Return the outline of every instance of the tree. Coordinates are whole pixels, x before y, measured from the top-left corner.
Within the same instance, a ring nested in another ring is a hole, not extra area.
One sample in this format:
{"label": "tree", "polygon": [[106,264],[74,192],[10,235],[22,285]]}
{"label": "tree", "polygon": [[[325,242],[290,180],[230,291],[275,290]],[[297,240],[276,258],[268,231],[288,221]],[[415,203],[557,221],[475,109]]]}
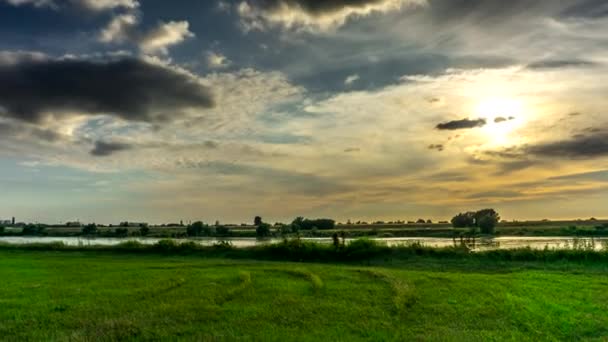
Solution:
{"label": "tree", "polygon": [[148,226],[146,225],[141,225],[139,229],[141,237],[142,236],[146,236],[148,235],[150,230]]}
{"label": "tree", "polygon": [[82,234],[85,235],[95,235],[97,232],[97,225],[94,223],[93,223],[85,225],[82,229]]}
{"label": "tree", "polygon": [[490,215],[485,215],[487,216],[482,216],[478,219],[477,224],[483,234],[494,234],[495,230],[495,227],[497,223],[496,218]]}
{"label": "tree", "polygon": [[427,223],[425,222],[427,221],[421,218],[417,220],[416,223],[421,224]]}
{"label": "tree", "polygon": [[476,225],[479,226],[479,223],[482,218],[486,216],[491,217],[497,224],[500,220],[500,215],[493,209],[490,208],[486,209],[478,210],[474,215]]}
{"label": "tree", "polygon": [[115,231],[115,235],[119,237],[126,237],[128,234],[128,229],[126,228],[116,228]]}
{"label": "tree", "polygon": [[205,228],[209,229],[208,228],[202,221],[198,221],[188,225],[187,230],[187,235],[190,236],[198,236],[202,235],[205,230],[206,232]]}
{"label": "tree", "polygon": [[254,226],[258,226],[262,224],[263,222],[261,217],[259,216],[255,216],[254,221]]}
{"label": "tree", "polygon": [[476,226],[480,228],[481,232],[485,234],[493,234],[495,231],[495,227],[500,220],[500,215],[493,209],[483,209],[475,212],[475,220]]}
{"label": "tree", "polygon": [[460,213],[455,216],[452,218],[451,222],[454,228],[459,228],[474,227],[475,225],[475,213],[473,212],[467,212],[465,213]]}
{"label": "tree", "polygon": [[222,225],[218,225],[215,229],[216,229],[216,235],[221,236],[229,236],[230,234],[230,229],[227,227]]}
{"label": "tree", "polygon": [[271,226],[269,224],[265,223],[262,223],[258,225],[256,229],[256,233],[257,237],[266,237],[270,236],[270,230]]}

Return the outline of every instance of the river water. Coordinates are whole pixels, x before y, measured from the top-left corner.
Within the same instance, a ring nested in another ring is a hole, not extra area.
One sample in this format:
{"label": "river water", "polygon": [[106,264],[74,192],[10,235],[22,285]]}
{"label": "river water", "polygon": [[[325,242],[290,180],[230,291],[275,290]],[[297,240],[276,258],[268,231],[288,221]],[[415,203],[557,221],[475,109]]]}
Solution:
{"label": "river water", "polygon": [[[491,239],[476,239],[474,245],[468,244],[475,250],[509,249],[529,247],[535,249],[542,249],[546,247],[553,249],[565,249],[580,248],[584,246],[598,250],[608,247],[608,238],[585,238],[563,237],[509,237],[505,236]],[[0,243],[19,244],[61,242],[69,246],[111,246],[127,241],[137,241],[143,244],[154,244],[162,239],[154,238],[94,238],[72,237],[0,237]],[[405,237],[403,238],[379,238],[373,239],[393,246],[412,244],[417,242],[430,247],[449,247],[454,246],[454,240],[450,238]],[[276,243],[282,241],[281,239],[260,240],[253,238],[226,238],[222,239],[210,238],[196,238],[194,239],[179,239],[180,242],[192,241],[204,245],[212,245],[221,241],[228,241],[235,247],[249,247],[263,244]],[[331,243],[331,238],[302,238],[302,240],[324,243]]]}

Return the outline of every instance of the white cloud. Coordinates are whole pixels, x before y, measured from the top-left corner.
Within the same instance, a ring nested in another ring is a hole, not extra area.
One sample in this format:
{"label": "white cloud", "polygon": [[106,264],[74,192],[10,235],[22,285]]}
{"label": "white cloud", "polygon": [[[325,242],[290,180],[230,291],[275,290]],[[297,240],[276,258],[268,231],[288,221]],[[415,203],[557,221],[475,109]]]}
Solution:
{"label": "white cloud", "polygon": [[231,61],[225,56],[220,53],[216,53],[216,52],[211,51],[206,54],[206,58],[207,66],[210,68],[215,69],[219,69],[227,67],[231,64]]}
{"label": "white cloud", "polygon": [[98,37],[99,41],[106,43],[111,43],[122,44],[130,42],[136,44],[143,52],[151,54],[159,53],[164,54],[168,54],[168,48],[195,36],[189,29],[189,23],[186,21],[179,21],[161,22],[154,28],[146,32],[139,31],[137,27],[140,21],[136,15],[132,14],[123,14],[114,17],[106,27],[101,30]]}
{"label": "white cloud", "polygon": [[345,79],[344,83],[346,86],[350,86],[351,85],[360,79],[360,77],[358,74],[354,74],[349,76]]}
{"label": "white cloud", "polygon": [[426,0],[376,0],[352,2],[345,1],[341,3],[337,1],[312,9],[310,4],[305,1],[290,1],[279,0],[270,2],[242,1],[235,7],[242,20],[241,25],[245,31],[264,30],[270,27],[278,26],[288,29],[303,29],[313,31],[327,31],[344,25],[348,19],[355,17],[361,17],[376,13],[383,13],[400,10],[405,6],[417,6],[426,4]]}
{"label": "white cloud", "polygon": [[186,21],[171,21],[166,23],[161,22],[156,28],[144,33],[139,41],[140,48],[145,52],[150,53],[154,53],[158,52],[166,54],[168,47],[178,44],[189,38],[195,37],[195,34],[189,30],[189,23]]}

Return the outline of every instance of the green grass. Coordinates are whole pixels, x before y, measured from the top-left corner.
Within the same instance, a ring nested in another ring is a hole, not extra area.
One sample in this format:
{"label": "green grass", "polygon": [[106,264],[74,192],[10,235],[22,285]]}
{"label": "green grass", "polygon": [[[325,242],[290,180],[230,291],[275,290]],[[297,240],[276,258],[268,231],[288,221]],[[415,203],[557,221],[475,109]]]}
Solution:
{"label": "green grass", "polygon": [[236,339],[281,341],[290,340],[312,341],[327,340],[345,341],[368,340],[485,340],[504,339],[527,340],[605,340],[608,336],[608,268],[605,264],[499,262],[490,260],[442,260],[425,257],[369,265],[357,264],[318,264],[203,258],[199,256],[174,256],[92,251],[40,251],[9,249],[0,252],[0,340],[213,340],[232,340]]}

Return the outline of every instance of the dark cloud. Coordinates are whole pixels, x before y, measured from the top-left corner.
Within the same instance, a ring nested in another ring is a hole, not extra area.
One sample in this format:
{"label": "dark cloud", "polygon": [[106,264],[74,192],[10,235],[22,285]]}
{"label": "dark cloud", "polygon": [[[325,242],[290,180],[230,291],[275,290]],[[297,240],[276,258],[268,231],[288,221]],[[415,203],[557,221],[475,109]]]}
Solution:
{"label": "dark cloud", "polygon": [[608,132],[604,131],[599,132],[594,134],[578,135],[568,140],[558,141],[545,143],[527,147],[525,151],[530,154],[545,157],[554,157],[558,158],[562,157],[569,158],[591,158],[608,156]]}
{"label": "dark cloud", "polygon": [[133,148],[133,146],[129,144],[116,142],[112,142],[96,141],[93,148],[90,152],[91,155],[98,157],[103,157],[112,155],[113,153],[128,150]]}
{"label": "dark cloud", "polygon": [[496,198],[501,199],[499,198],[509,199],[521,197],[523,196],[523,193],[515,191],[503,190],[498,190],[494,191],[491,191],[474,193],[467,196],[467,198],[472,199],[487,199]]}
{"label": "dark cloud", "polygon": [[532,69],[555,69],[563,68],[586,67],[591,67],[597,64],[594,62],[583,60],[574,59],[572,60],[543,60],[534,62],[527,65],[527,68]]}
{"label": "dark cloud", "polygon": [[508,121],[513,120],[516,118],[511,116],[506,118],[504,117],[496,117],[494,120],[495,123],[499,123]]}
{"label": "dark cloud", "polygon": [[584,0],[577,3],[565,9],[561,14],[562,17],[568,17],[591,18],[599,18],[603,17],[608,16],[608,3],[604,0]]}
{"label": "dark cloud", "polygon": [[483,126],[487,123],[485,119],[479,118],[481,119],[468,119],[456,120],[438,124],[435,129],[444,130],[450,130],[469,129]]}
{"label": "dark cloud", "polygon": [[360,152],[361,151],[360,148],[347,148],[343,151],[346,153]]}
{"label": "dark cloud", "polygon": [[444,145],[442,144],[432,144],[428,146],[428,149],[435,150],[440,152],[444,150]]}
{"label": "dark cloud", "polygon": [[187,108],[210,108],[214,103],[209,89],[201,85],[195,77],[179,72],[167,67],[131,58],[123,58],[104,61],[80,60],[73,59],[32,61],[28,60],[0,66],[0,107],[4,107],[6,115],[21,120],[34,123],[41,121],[50,115],[61,116],[69,113],[84,114],[111,114],[127,120],[149,122],[163,122]]}
{"label": "dark cloud", "polygon": [[5,137],[13,137],[40,140],[45,142],[50,143],[61,141],[64,137],[63,135],[53,130],[42,128],[36,127],[32,125],[19,123],[12,121],[8,121],[6,122],[0,122],[0,136]]}

